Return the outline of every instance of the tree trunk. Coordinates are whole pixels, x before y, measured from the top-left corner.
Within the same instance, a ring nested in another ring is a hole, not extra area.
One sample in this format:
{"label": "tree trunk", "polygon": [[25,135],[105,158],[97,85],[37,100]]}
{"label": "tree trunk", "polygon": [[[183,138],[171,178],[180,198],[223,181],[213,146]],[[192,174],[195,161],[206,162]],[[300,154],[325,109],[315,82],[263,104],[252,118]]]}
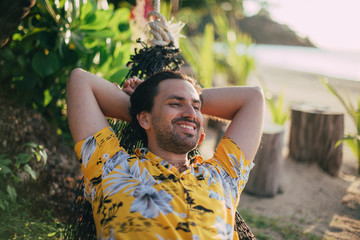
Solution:
{"label": "tree trunk", "polygon": [[255,165],[250,174],[249,179],[246,185],[244,190],[245,192],[264,197],[274,197],[278,193],[282,192],[282,172],[283,158],[282,153],[284,137],[284,127],[279,125],[273,124],[265,125],[260,146],[254,160]]}
{"label": "tree trunk", "polygon": [[342,159],[342,144],[335,148],[336,142],[344,136],[344,117],[343,113],[338,113],[327,110],[318,109],[307,106],[301,105],[292,108],[292,115],[289,146],[289,157],[297,161],[311,163],[315,162],[326,172],[333,176],[337,176],[341,167]]}

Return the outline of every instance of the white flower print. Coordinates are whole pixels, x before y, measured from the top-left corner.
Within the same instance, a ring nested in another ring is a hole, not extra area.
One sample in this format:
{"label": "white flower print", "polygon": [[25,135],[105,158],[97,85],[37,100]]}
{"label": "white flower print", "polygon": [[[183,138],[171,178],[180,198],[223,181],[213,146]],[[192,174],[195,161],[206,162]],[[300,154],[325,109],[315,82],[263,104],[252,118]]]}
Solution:
{"label": "white flower print", "polygon": [[157,191],[153,186],[156,182],[152,176],[149,173],[147,169],[140,169],[138,160],[134,162],[131,168],[127,160],[119,162],[120,168],[115,168],[112,173],[104,178],[104,196],[110,196],[117,193],[123,189],[125,193],[129,192],[128,196],[132,196],[136,198],[132,203],[130,210],[130,212],[140,212],[145,218],[152,218],[156,217],[161,213],[167,214],[173,212],[173,207],[168,203],[174,198],[164,190]]}
{"label": "white flower print", "polygon": [[233,226],[232,226],[224,221],[220,216],[217,216],[215,226],[216,227],[218,231],[218,235],[217,237],[224,240],[229,240],[233,238],[233,230],[234,232]]}
{"label": "white flower print", "polygon": [[160,190],[159,192],[154,188],[150,186],[146,186],[141,184],[134,192],[133,197],[134,195],[135,199],[132,203],[130,210],[130,212],[139,212],[146,218],[153,218],[158,217],[160,213],[167,214],[173,212],[173,207],[168,203],[173,199],[172,195],[168,194],[165,190]]}
{"label": "white flower print", "polygon": [[[123,193],[130,192],[129,195],[133,195],[133,192],[140,183],[145,184],[143,185],[153,186],[156,182],[146,169],[142,169],[142,173],[137,161],[134,162],[131,168],[127,160],[120,162],[121,169],[117,168],[114,169],[112,174],[108,175],[109,176],[104,177],[104,186],[108,186],[104,190],[105,196],[110,196],[116,193],[125,188],[127,188]],[[109,177],[112,180],[106,181]]]}
{"label": "white flower print", "polygon": [[[118,152],[112,157],[105,162],[103,166],[103,177],[105,177],[123,161],[127,161],[128,158],[130,158],[130,155],[125,152],[122,150]],[[107,155],[109,155],[108,153]]]}
{"label": "white flower print", "polygon": [[163,237],[156,233],[156,237],[157,236],[159,240],[165,240]]}
{"label": "white flower print", "polygon": [[219,173],[215,167],[213,165],[209,164],[204,164],[204,166],[199,167],[199,171],[203,171],[204,173],[204,178],[205,180],[208,176],[208,180],[207,183],[209,187],[212,184],[216,184],[220,182],[221,180]]}
{"label": "white flower print", "polygon": [[112,229],[110,229],[110,236],[106,238],[107,237],[101,236],[103,235],[102,230],[100,232],[98,238],[98,240],[116,240],[115,233],[114,235],[114,230]]}
{"label": "white flower print", "polygon": [[224,200],[224,197],[223,197],[218,193],[211,190],[209,190],[209,198],[215,199],[220,201]]}
{"label": "white flower print", "polygon": [[104,154],[103,155],[103,159],[108,160],[109,159],[109,155],[110,154],[106,153]]}
{"label": "white flower print", "polygon": [[200,237],[198,235],[194,234],[193,236],[192,234],[192,239],[195,240],[200,240]]}
{"label": "white flower print", "polygon": [[85,141],[82,146],[81,149],[81,157],[83,166],[86,168],[87,165],[96,149],[97,145],[96,138],[95,140],[94,136],[89,136]]}
{"label": "white flower print", "polygon": [[225,171],[221,171],[222,184],[223,188],[225,203],[225,204],[228,209],[232,209],[233,207],[233,201],[231,200],[235,200],[238,192],[237,183],[237,179],[235,178],[231,178],[231,176]]}

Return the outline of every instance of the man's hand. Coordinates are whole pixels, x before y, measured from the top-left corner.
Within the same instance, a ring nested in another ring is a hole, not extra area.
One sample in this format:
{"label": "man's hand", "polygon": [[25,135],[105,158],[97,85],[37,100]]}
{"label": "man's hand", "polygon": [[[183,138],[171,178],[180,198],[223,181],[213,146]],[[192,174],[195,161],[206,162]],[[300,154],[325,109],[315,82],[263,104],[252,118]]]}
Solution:
{"label": "man's hand", "polygon": [[133,77],[126,80],[123,86],[123,91],[129,95],[130,96],[132,95],[138,85],[139,85],[144,81],[135,76],[133,76]]}

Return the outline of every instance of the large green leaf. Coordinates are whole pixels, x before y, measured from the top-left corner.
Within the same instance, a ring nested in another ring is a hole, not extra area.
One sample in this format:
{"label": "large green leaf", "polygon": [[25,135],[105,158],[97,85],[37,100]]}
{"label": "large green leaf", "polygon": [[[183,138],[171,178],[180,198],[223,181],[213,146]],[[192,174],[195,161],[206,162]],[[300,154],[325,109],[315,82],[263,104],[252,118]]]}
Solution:
{"label": "large green leaf", "polygon": [[32,61],[32,67],[36,73],[40,75],[42,77],[48,76],[54,73],[58,70],[59,70],[60,66],[58,57],[54,54],[50,53],[46,55],[44,52],[38,52],[33,56]]}
{"label": "large green leaf", "polygon": [[39,152],[40,156],[43,160],[44,162],[43,166],[45,166],[46,165],[48,156],[47,153],[45,149],[41,149]]}
{"label": "large green leaf", "polygon": [[24,75],[22,79],[14,82],[15,85],[17,89],[21,92],[27,92],[34,88],[36,85],[36,83],[40,81],[40,79],[36,74],[32,73],[24,73]]}
{"label": "large green leaf", "polygon": [[[9,204],[5,199],[0,198],[0,208],[4,210],[8,208]],[[1,193],[0,196],[3,195],[3,194],[4,193],[0,192]]]}
{"label": "large green leaf", "polygon": [[29,162],[31,158],[31,154],[21,153],[19,153],[16,158],[16,160],[15,164],[18,168],[21,165],[25,164]]}
{"label": "large green leaf", "polygon": [[129,44],[124,43],[126,44],[116,44],[115,49],[113,54],[114,58],[113,62],[112,63],[113,66],[125,66],[130,59],[131,51],[131,46],[132,46],[129,42]]}
{"label": "large green leaf", "polygon": [[91,3],[89,3],[91,2],[87,3],[83,5],[82,4],[81,10],[80,21],[82,22],[86,21],[84,20],[90,16],[88,15],[91,15],[93,11],[93,7]]}
{"label": "large green leaf", "polygon": [[80,25],[79,28],[79,29],[88,30],[101,30],[105,28],[109,25],[109,21],[111,17],[111,12],[109,11],[99,11],[99,10],[94,13],[95,14],[88,15],[85,19],[85,23]]}
{"label": "large green leaf", "polygon": [[115,34],[112,30],[108,29],[105,29],[101,30],[92,30],[86,31],[86,34],[91,37],[96,38],[101,38],[105,39],[107,38],[111,38],[115,36]]}
{"label": "large green leaf", "polygon": [[187,38],[181,38],[180,41],[180,49],[182,50],[181,52],[185,59],[193,68],[193,70],[197,73],[195,74],[199,74],[199,69],[200,55],[197,50],[193,43]]}
{"label": "large green leaf", "polygon": [[13,186],[7,185],[7,192],[9,196],[11,201],[13,202],[17,202],[16,201],[17,196],[15,188]]}
{"label": "large green leaf", "polygon": [[5,154],[1,154],[0,157],[0,176],[2,175],[4,176],[8,174],[9,173],[11,173],[11,169],[8,166],[12,164],[12,163],[11,159],[7,158]]}
{"label": "large green leaf", "polygon": [[51,102],[52,98],[52,96],[49,89],[46,89],[44,92],[44,99],[43,106],[45,107]]}
{"label": "large green leaf", "polygon": [[358,136],[348,136],[341,139],[336,143],[335,147],[338,147],[341,143],[345,143],[349,147],[356,157],[358,160],[360,165],[360,135],[356,135]]}
{"label": "large green leaf", "polygon": [[36,172],[33,170],[32,169],[28,164],[25,164],[24,167],[24,171],[30,174],[31,177],[35,180],[36,180]]}
{"label": "large green leaf", "polygon": [[115,33],[115,37],[113,39],[114,41],[121,40],[126,40],[130,38],[131,36],[131,31],[129,23],[130,15],[130,10],[126,8],[120,8],[115,11],[109,25],[114,33]]}
{"label": "large green leaf", "polygon": [[121,85],[127,74],[129,72],[129,68],[127,68],[123,67],[116,71],[109,77],[109,81],[117,83],[117,84]]}
{"label": "large green leaf", "polygon": [[112,26],[116,24],[123,23],[129,23],[130,14],[130,10],[126,8],[120,8],[115,11],[112,19],[111,20],[110,25]]}
{"label": "large green leaf", "polygon": [[213,51],[214,37],[214,28],[212,24],[207,24],[205,28],[200,55],[201,60],[200,61],[199,66],[200,64],[200,81],[205,89],[206,88],[212,87],[212,84],[215,67],[215,63]]}

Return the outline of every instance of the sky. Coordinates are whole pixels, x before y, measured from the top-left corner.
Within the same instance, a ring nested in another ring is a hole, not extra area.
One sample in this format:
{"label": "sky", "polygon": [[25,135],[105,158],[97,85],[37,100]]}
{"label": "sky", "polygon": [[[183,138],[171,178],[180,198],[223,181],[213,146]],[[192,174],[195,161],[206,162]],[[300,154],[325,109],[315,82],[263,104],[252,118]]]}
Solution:
{"label": "sky", "polygon": [[[333,50],[353,51],[360,52],[360,0],[266,0],[269,4],[268,10],[273,19],[279,23],[288,25],[293,30],[303,37],[307,37],[317,46],[321,48]],[[256,13],[260,7],[255,0],[248,0],[244,2],[245,11],[250,15]]]}

